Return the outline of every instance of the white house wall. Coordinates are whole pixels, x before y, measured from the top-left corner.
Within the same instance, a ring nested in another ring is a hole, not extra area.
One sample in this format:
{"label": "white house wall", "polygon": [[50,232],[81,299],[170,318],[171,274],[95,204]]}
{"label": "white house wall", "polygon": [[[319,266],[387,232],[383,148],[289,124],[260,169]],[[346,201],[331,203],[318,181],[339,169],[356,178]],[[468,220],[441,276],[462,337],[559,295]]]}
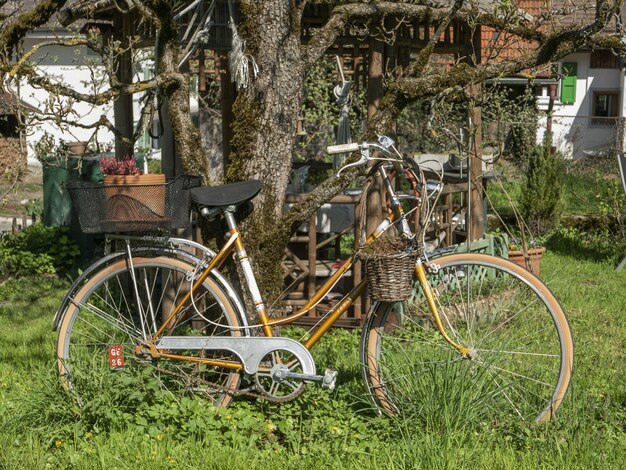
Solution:
{"label": "white house wall", "polygon": [[[40,71],[46,75],[62,82],[76,91],[87,93],[94,92],[88,86],[92,81],[92,73],[89,67],[85,65],[85,59],[98,60],[98,55],[89,55],[85,47],[70,47],[52,46],[43,48],[32,56],[31,61],[39,64]],[[94,129],[85,129],[75,126],[67,126],[63,129],[51,122],[43,122],[32,126],[27,137],[29,163],[35,163],[34,152],[34,146],[46,132],[52,135],[58,144],[61,140],[69,142],[90,140]],[[114,122],[113,108],[112,103],[104,106],[96,106],[82,102],[77,102],[72,105],[75,114],[71,118],[75,123],[90,124],[96,122],[104,113],[110,121]],[[39,109],[44,110],[49,96],[45,91],[30,85],[23,81],[20,85],[19,91],[21,99]],[[112,133],[104,128],[98,131],[98,143],[113,145],[114,137]],[[24,51],[30,50],[34,44],[47,38],[31,37],[24,41]],[[134,118],[136,123],[139,114],[138,95],[134,98]],[[97,66],[96,71],[103,70]],[[103,86],[102,91],[109,86]],[[67,98],[62,99],[67,103]]]}
{"label": "white house wall", "polygon": [[[621,72],[617,69],[590,69],[590,53],[584,52],[568,55],[562,62],[577,62],[577,73],[575,102],[571,104],[564,104],[560,102],[561,91],[559,86],[553,112],[553,144],[569,158],[581,158],[587,155],[591,155],[603,149],[614,147],[616,143],[616,130],[614,126],[591,124],[593,91],[619,91],[621,87]],[[547,111],[548,102],[545,89],[544,94],[538,101],[540,110]],[[546,117],[541,120],[537,140],[542,141],[546,126]]]}

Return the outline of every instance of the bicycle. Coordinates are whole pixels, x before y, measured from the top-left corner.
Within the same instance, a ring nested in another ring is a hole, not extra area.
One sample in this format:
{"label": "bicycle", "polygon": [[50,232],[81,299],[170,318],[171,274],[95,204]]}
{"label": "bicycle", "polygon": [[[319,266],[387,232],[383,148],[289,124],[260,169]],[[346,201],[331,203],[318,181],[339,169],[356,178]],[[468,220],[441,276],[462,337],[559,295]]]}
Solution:
{"label": "bicycle", "polygon": [[[310,350],[364,291],[368,280],[361,281],[337,304],[303,343],[274,335],[274,327],[288,325],[318,303],[356,262],[352,256],[329,278],[301,310],[286,316],[271,319],[260,293],[237,225],[237,208],[254,198],[262,186],[257,180],[220,186],[187,188],[202,217],[224,219],[229,237],[217,253],[196,242],[167,236],[109,235],[107,244],[120,246],[92,265],[73,283],[56,315],[54,325],[58,329],[57,366],[64,387],[80,401],[123,378],[134,388],[156,383],[175,396],[188,394],[204,396],[218,406],[227,406],[237,395],[251,395],[280,403],[297,398],[309,381],[333,389],[338,374],[330,369],[319,375]],[[479,253],[422,253],[415,263],[415,287],[408,302],[374,301],[361,334],[360,358],[363,377],[370,400],[385,414],[410,413],[421,395],[435,387],[455,386],[492,419],[502,415],[537,421],[549,420],[562,403],[570,381],[573,362],[573,342],[567,319],[557,299],[537,277],[507,260]],[[403,172],[414,181],[424,181],[414,161],[400,155],[390,139],[381,137],[379,141],[328,147],[329,153],[361,152],[359,160],[346,166],[372,165],[370,173],[382,177],[392,212],[366,240],[370,243],[393,226],[410,247],[418,245],[402,203],[391,181],[390,172]],[[237,291],[218,270],[233,252],[256,310],[259,324],[252,324]],[[77,186],[74,200],[84,199]],[[382,157],[374,158],[370,151],[377,151]]]}

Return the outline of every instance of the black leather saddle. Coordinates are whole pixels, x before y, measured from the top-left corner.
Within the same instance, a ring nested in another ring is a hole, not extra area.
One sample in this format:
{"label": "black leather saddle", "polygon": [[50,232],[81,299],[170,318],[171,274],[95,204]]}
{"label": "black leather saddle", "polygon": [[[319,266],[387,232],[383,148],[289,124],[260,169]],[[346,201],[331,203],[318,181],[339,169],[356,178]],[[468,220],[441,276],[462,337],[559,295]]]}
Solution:
{"label": "black leather saddle", "polygon": [[252,199],[260,192],[262,185],[259,180],[250,180],[252,181],[240,182],[218,186],[200,187],[192,188],[190,192],[192,200],[199,205],[210,208],[217,208],[231,206],[237,206]]}

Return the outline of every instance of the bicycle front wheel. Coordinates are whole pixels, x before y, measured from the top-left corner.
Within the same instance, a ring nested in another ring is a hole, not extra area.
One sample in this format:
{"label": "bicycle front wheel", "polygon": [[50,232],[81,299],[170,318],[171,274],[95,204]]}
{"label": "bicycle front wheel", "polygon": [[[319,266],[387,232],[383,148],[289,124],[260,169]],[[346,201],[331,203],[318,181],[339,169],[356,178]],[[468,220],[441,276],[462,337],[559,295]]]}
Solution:
{"label": "bicycle front wheel", "polygon": [[[98,271],[79,289],[73,293],[61,318],[57,346],[57,365],[63,385],[83,404],[108,392],[124,402],[134,398],[142,401],[147,400],[161,389],[176,397],[186,394],[198,395],[207,398],[216,405],[227,406],[240,383],[240,373],[235,369],[215,367],[193,359],[206,358],[227,361],[237,361],[231,353],[199,350],[179,351],[174,352],[191,360],[147,357],[136,352],[156,332],[172,310],[189,291],[194,266],[180,259],[157,255],[152,257],[137,256],[130,263],[128,258],[119,258]],[[179,319],[168,334],[183,336],[194,335],[241,336],[240,322],[230,297],[209,277],[193,293],[193,302],[187,301],[180,312]]]}
{"label": "bicycle front wheel", "polygon": [[376,404],[389,414],[419,412],[428,402],[449,408],[456,405],[455,413],[473,413],[472,417],[493,422],[512,417],[517,419],[543,421],[550,419],[561,404],[569,384],[573,361],[573,343],[567,320],[556,298],[540,280],[525,270],[506,260],[482,254],[455,254],[433,260],[440,269],[427,275],[435,295],[437,308],[446,332],[453,341],[470,349],[470,354],[464,357],[444,339],[437,329],[424,295],[418,282],[410,300],[406,302],[376,304],[363,331],[361,353],[364,376],[372,397]]}

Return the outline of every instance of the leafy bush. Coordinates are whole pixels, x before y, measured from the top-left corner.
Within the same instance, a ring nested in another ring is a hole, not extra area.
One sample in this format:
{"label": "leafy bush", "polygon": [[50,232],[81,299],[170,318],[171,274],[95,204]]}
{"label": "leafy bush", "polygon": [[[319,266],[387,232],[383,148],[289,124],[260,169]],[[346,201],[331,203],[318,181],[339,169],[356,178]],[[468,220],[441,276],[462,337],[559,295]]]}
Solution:
{"label": "leafy bush", "polygon": [[525,188],[522,194],[521,202],[522,214],[530,228],[538,235],[544,234],[557,226],[563,208],[562,195],[564,184],[564,162],[563,157],[560,153],[551,151],[551,141],[547,138],[543,145],[535,147],[530,158]]}
{"label": "leafy bush", "polygon": [[509,110],[512,121],[513,120],[506,138],[505,147],[505,156],[520,166],[525,167],[529,162],[529,158],[532,156],[537,140],[538,114],[535,105],[535,100],[532,87],[528,87],[524,95],[518,98],[517,102],[510,102],[511,109]]}
{"label": "leafy bush", "polygon": [[29,199],[26,203],[24,208],[25,212],[28,216],[35,217],[39,219],[42,218],[44,209],[43,202],[42,198],[36,198],[32,199]]}
{"label": "leafy bush", "polygon": [[18,234],[7,234],[0,238],[0,273],[7,275],[52,274],[65,271],[71,268],[80,253],[78,246],[70,239],[68,227],[47,227],[39,222],[28,227]]}

